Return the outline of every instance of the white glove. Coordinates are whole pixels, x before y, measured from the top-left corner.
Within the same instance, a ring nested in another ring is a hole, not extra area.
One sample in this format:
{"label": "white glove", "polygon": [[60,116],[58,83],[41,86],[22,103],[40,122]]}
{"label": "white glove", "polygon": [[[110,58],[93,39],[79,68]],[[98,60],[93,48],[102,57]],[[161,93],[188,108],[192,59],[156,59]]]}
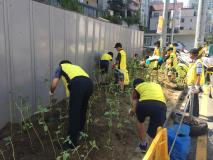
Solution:
{"label": "white glove", "polygon": [[50,90],[49,93],[49,95],[52,96],[54,95],[54,92],[53,94]]}
{"label": "white glove", "polygon": [[192,87],[191,88],[191,93],[199,93],[200,91],[199,87],[200,88],[199,86],[194,86]]}

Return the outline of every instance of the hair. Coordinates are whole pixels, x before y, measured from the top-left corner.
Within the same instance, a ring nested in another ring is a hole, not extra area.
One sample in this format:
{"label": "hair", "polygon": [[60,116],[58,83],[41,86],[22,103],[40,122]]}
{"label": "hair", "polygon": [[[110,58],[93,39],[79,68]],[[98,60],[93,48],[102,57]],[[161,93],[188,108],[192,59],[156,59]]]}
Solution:
{"label": "hair", "polygon": [[197,56],[198,54],[198,49],[194,48],[190,50],[189,53],[194,55]]}
{"label": "hair", "polygon": [[120,43],[116,43],[114,48],[122,48],[122,44]]}
{"label": "hair", "polygon": [[72,64],[71,61],[67,60],[62,60],[59,64],[59,65],[67,63],[70,64]]}
{"label": "hair", "polygon": [[158,41],[153,44],[156,45],[159,47],[160,47],[160,41]]}
{"label": "hair", "polygon": [[136,85],[137,85],[141,83],[146,82],[144,80],[140,78],[136,78],[133,82],[133,86],[135,89]]}
{"label": "hair", "polygon": [[173,43],[173,46],[177,47],[179,45],[177,43]]}
{"label": "hair", "polygon": [[138,57],[140,55],[136,53],[135,52],[134,57]]}
{"label": "hair", "polygon": [[169,46],[171,43],[172,42],[166,42],[166,46]]}
{"label": "hair", "polygon": [[173,48],[171,47],[166,50],[168,51],[173,51]]}
{"label": "hair", "polygon": [[108,54],[112,56],[113,59],[113,52],[108,52]]}

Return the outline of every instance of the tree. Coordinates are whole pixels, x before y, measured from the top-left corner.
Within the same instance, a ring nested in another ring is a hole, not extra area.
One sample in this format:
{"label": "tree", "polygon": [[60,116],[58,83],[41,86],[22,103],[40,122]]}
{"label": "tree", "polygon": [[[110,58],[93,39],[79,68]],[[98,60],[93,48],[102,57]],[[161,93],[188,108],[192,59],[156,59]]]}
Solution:
{"label": "tree", "polygon": [[81,6],[79,4],[78,0],[59,0],[59,2],[62,8],[69,10],[72,10],[77,12],[81,12]]}

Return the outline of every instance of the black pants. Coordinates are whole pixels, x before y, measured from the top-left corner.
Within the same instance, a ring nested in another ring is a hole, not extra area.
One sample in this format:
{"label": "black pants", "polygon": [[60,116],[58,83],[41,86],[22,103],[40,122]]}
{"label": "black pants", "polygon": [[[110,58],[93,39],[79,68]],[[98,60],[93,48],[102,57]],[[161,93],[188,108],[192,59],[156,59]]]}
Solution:
{"label": "black pants", "polygon": [[[192,115],[196,117],[200,116],[199,115],[199,97],[198,93],[194,93],[193,104],[193,110]],[[191,110],[190,109],[190,107],[191,99],[190,102],[187,107],[187,111]]]}
{"label": "black pants", "polygon": [[103,74],[108,73],[109,65],[109,61],[105,60],[100,60],[100,65],[101,73]]}
{"label": "black pants", "polygon": [[76,77],[70,81],[69,88],[70,92],[69,105],[69,129],[68,133],[72,142],[74,146],[74,148],[77,144],[80,132],[83,130],[86,120],[86,115],[88,104],[89,99],[92,94],[93,90],[93,84],[92,80],[86,77]]}
{"label": "black pants", "polygon": [[144,123],[146,117],[150,117],[149,125],[148,128],[147,133],[150,137],[154,138],[156,134],[157,129],[159,126],[163,126],[164,123],[166,119],[166,115],[167,109],[166,104],[160,101],[152,100],[145,100],[140,102],[139,102],[137,106],[136,111],[137,118],[140,123]]}

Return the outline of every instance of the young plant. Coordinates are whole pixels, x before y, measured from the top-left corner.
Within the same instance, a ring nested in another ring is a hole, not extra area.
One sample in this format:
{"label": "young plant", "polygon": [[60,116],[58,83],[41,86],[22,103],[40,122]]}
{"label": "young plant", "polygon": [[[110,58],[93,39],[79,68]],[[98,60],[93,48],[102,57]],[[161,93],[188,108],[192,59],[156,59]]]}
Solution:
{"label": "young plant", "polygon": [[119,114],[118,109],[117,111],[115,104],[116,106],[116,101],[112,100],[114,99],[108,98],[107,99],[107,104],[109,105],[109,109],[108,111],[104,113],[104,115],[106,118],[108,122],[107,124],[109,129],[108,136],[107,145],[110,146],[111,142],[111,135],[112,131],[113,123],[112,123],[114,118],[118,116]]}
{"label": "young plant", "polygon": [[4,160],[5,160],[4,153],[0,148],[0,153],[3,159]]}
{"label": "young plant", "polygon": [[5,141],[5,145],[8,146],[10,144],[12,148],[12,150],[13,160],[15,160],[15,154],[14,145],[12,141],[12,138],[9,136],[3,139]]}
{"label": "young plant", "polygon": [[39,125],[43,126],[43,127],[45,134],[48,134],[52,147],[55,157],[56,157],[56,153],[53,141],[53,139],[50,132],[49,128],[46,122],[45,123],[45,119],[44,114],[50,111],[50,109],[48,109],[48,108],[41,105],[38,106],[38,111],[34,113],[40,115],[40,118],[38,120]]}

